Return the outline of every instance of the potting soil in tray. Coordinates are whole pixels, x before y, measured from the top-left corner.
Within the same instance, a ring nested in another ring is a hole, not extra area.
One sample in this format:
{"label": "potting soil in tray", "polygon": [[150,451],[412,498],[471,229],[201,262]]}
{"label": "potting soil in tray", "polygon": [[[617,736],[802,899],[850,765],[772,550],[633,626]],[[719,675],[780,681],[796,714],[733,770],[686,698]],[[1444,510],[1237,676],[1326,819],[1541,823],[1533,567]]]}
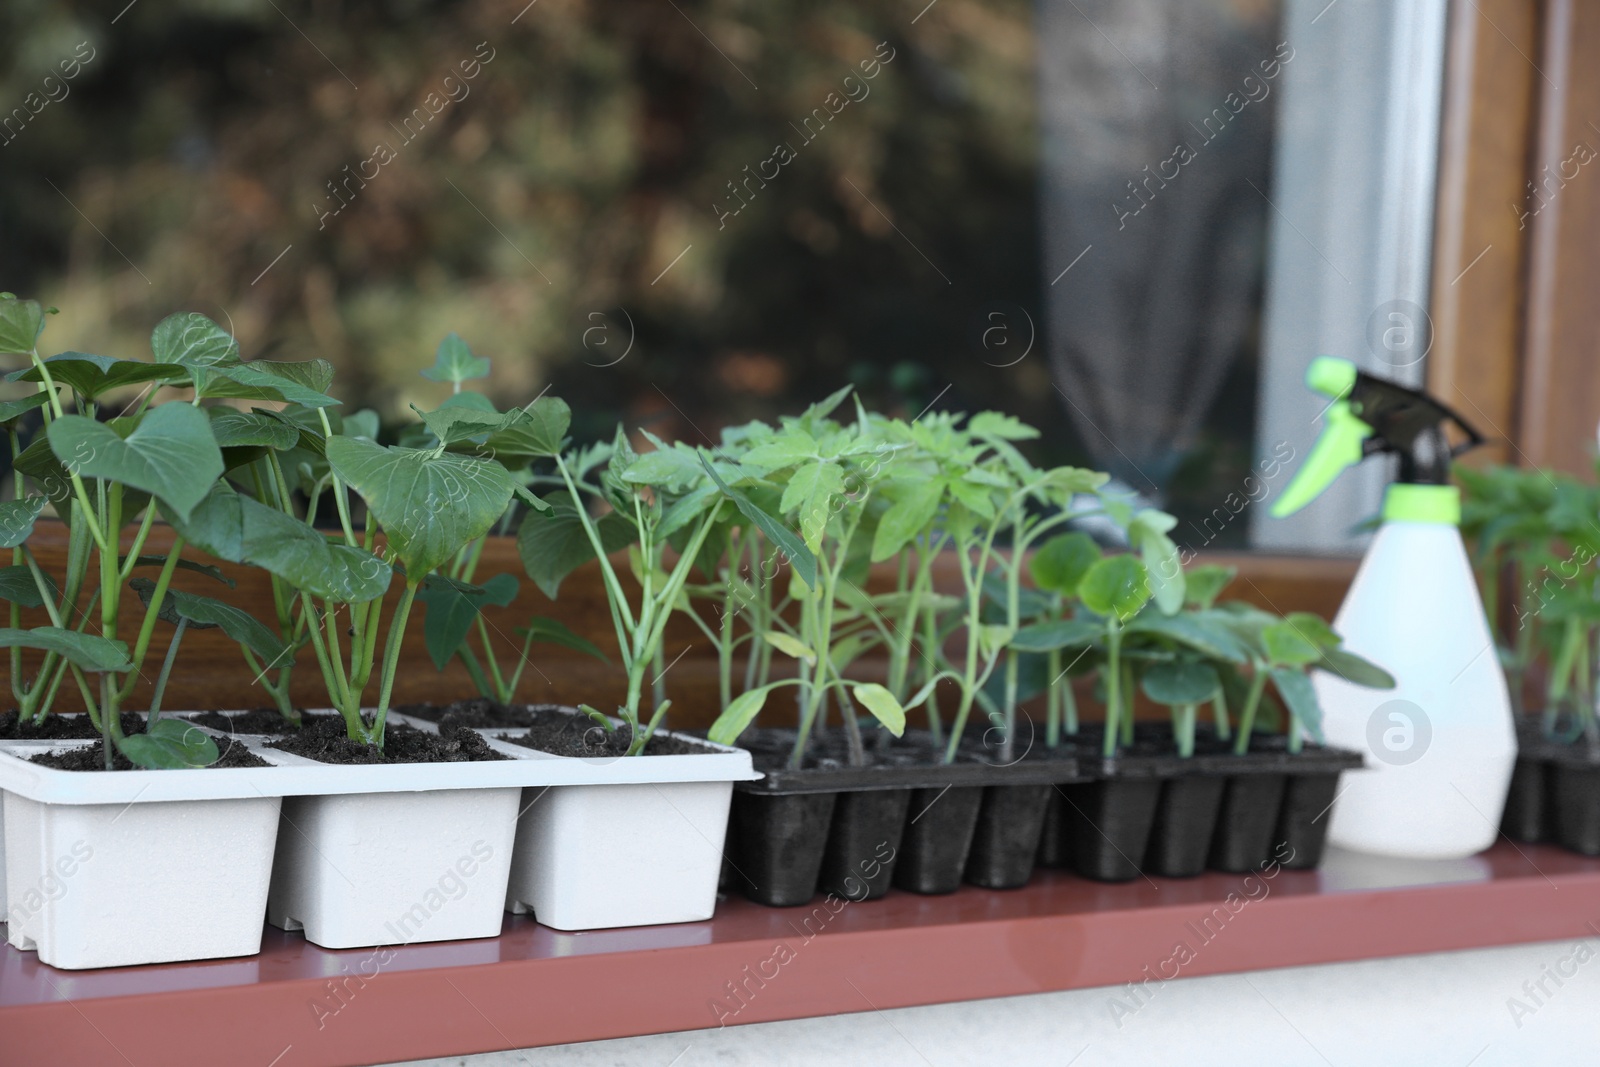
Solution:
{"label": "potting soil in tray", "polygon": [[[584,758],[626,756],[632,740],[632,730],[626,723],[610,731],[588,716],[571,714],[552,709],[535,710],[534,719],[525,734],[505,737],[506,742],[557,755]],[[657,732],[650,737],[641,754],[645,756],[670,755],[697,755],[718,751],[686,739]],[[447,714],[442,723],[446,727],[458,721]]]}
{"label": "potting soil in tray", "polygon": [[[299,730],[301,725],[286,719],[278,709],[268,707],[242,712],[204,712],[189,717],[189,721],[201,726],[231,734],[264,735],[284,735]],[[302,716],[302,723],[317,716]]]}
{"label": "potting soil in tray", "polygon": [[[86,713],[48,714],[42,722],[20,722],[20,715],[15,709],[0,715],[0,740],[51,740],[100,738],[101,734]],[[144,731],[144,714],[122,712],[121,723],[124,735]]]}
{"label": "potting soil in tray", "polygon": [[963,741],[952,763],[944,763],[945,744],[925,731],[911,730],[885,744],[869,733],[864,742],[866,766],[851,765],[846,735],[838,729],[811,736],[802,767],[794,770],[787,766],[797,732],[791,729],[754,729],[741,734],[737,744],[751,752],[754,766],[766,775],[762,780],[740,783],[737,789],[770,794],[888,788],[942,788],[946,786],[1040,783],[1073,779],[1077,773],[1071,749],[1048,750],[1038,745],[1010,763],[999,763],[994,750],[975,739]]}
{"label": "potting soil in tray", "polygon": [[325,715],[310,718],[298,732],[270,743],[270,747],[321,762],[342,765],[498,761],[510,758],[493,750],[481,736],[468,729],[451,726],[442,727],[437,735],[398,723],[386,724],[384,748],[359,742],[348,737],[342,717]]}
{"label": "potting soil in tray", "polygon": [[[106,771],[103,741],[97,739],[93,744],[56,752],[44,753],[30,757],[30,762],[65,771]],[[215,738],[220,758],[206,769],[253,768],[272,766],[269,762],[249,751],[243,744],[228,738]],[[114,755],[114,770],[123,771],[140,769],[119,752]]]}

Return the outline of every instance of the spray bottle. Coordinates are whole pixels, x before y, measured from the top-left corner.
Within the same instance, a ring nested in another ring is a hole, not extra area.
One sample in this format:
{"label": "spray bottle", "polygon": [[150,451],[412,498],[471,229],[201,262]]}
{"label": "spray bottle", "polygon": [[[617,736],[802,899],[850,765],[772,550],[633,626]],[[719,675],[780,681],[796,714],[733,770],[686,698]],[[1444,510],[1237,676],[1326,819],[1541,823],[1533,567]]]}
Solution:
{"label": "spray bottle", "polygon": [[[1317,672],[1315,682],[1328,743],[1367,753],[1367,769],[1346,773],[1331,818],[1329,841],[1362,852],[1416,858],[1462,858],[1487,848],[1497,835],[1517,749],[1507,685],[1461,536],[1459,489],[1449,484],[1450,461],[1483,440],[1461,417],[1427,394],[1366,374],[1349,361],[1318,356],[1307,372],[1309,388],[1330,398],[1323,434],[1271,513],[1278,518],[1295,512],[1319,495],[1346,468],[1373,454],[1398,454],[1399,480],[1387,488],[1380,525],[1334,623],[1346,648],[1386,668],[1396,678],[1396,689],[1380,691],[1355,686],[1333,674]],[[1452,448],[1443,430],[1453,422],[1467,439]]]}

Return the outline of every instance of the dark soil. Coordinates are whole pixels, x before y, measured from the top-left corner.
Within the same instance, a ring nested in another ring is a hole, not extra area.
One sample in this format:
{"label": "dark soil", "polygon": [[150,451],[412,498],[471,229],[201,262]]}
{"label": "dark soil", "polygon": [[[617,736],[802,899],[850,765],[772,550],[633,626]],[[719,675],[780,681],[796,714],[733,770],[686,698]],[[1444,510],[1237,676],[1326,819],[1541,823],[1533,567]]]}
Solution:
{"label": "dark soil", "polygon": [[[100,737],[100,731],[94,727],[88,715],[83,713],[48,714],[42,723],[20,723],[20,715],[15,709],[0,715],[0,740],[37,740],[90,739]],[[144,715],[124,712],[120,717],[124,735],[144,732]]]}
{"label": "dark soil", "polygon": [[[624,757],[632,739],[631,729],[626,724],[611,732],[586,715],[563,713],[551,705],[528,706],[532,721],[526,734],[505,739],[515,744],[556,755],[578,757]],[[683,739],[665,736],[658,732],[647,743],[642,755],[706,754],[718,750]]]}
{"label": "dark soil", "polygon": [[482,697],[442,706],[429,704],[395,707],[395,712],[437,723],[448,720],[469,728],[503,728],[530,727],[537,721],[541,714],[556,711],[559,706],[550,704],[530,705],[505,705]]}
{"label": "dark soil", "polygon": [[[59,752],[42,754],[30,758],[32,762],[59,770],[74,771],[105,771],[103,742],[97,740],[94,744]],[[228,738],[215,738],[220,757],[209,769],[269,767],[270,763],[246,749],[243,744]],[[122,771],[139,769],[119,752],[114,757],[114,770]]]}
{"label": "dark soil", "polygon": [[301,727],[284,718],[278,708],[264,707],[245,712],[232,713],[206,712],[193,716],[190,720],[201,726],[233,734],[268,735],[279,736],[294,732]]}
{"label": "dark soil", "polygon": [[345,724],[339,716],[318,716],[307,720],[301,731],[271,743],[270,747],[325,763],[348,765],[495,761],[510,758],[494,751],[480,735],[452,723],[442,725],[440,734],[434,735],[399,723],[387,723],[384,749],[348,738]]}

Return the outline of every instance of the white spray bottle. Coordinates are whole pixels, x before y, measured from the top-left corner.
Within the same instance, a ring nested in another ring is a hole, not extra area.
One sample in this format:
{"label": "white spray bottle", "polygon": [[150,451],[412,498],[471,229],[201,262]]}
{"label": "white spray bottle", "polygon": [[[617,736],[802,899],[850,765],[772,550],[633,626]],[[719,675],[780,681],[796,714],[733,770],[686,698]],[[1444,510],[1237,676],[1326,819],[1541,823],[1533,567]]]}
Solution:
{"label": "white spray bottle", "polygon": [[[1460,533],[1460,491],[1448,483],[1451,458],[1483,440],[1465,421],[1428,395],[1366,374],[1347,361],[1319,356],[1308,370],[1307,385],[1332,399],[1321,438],[1271,513],[1280,517],[1296,511],[1318,495],[1343,469],[1372,454],[1393,453],[1400,457],[1400,478],[1386,490],[1381,523],[1334,623],[1347,649],[1384,667],[1397,680],[1394,690],[1365,689],[1323,671],[1314,677],[1327,743],[1365,753],[1368,768],[1346,773],[1330,819],[1329,842],[1356,851],[1413,858],[1460,858],[1482,851],[1496,839],[1515,758],[1516,744],[1508,689]],[[1444,422],[1453,422],[1468,438],[1453,449],[1444,434]]]}

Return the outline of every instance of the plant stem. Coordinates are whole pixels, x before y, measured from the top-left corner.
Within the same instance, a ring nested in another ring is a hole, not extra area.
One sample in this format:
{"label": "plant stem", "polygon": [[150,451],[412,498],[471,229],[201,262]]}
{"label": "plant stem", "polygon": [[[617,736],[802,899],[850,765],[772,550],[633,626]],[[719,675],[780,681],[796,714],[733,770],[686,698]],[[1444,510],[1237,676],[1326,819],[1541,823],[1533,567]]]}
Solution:
{"label": "plant stem", "polygon": [[180,617],[176,627],[156,682],[147,714],[147,724],[154,724],[159,718],[160,710],[166,687],[188,622],[187,618]]}
{"label": "plant stem", "polygon": [[386,719],[405,628],[421,579],[408,580],[393,618],[386,643],[384,662],[382,670],[379,700],[376,716],[371,732],[371,738],[381,749],[384,743]]}
{"label": "plant stem", "polygon": [[1236,755],[1243,755],[1247,753],[1250,745],[1255,717],[1269,676],[1264,665],[1258,664],[1254,672],[1244,707],[1241,712],[1239,729],[1234,749]]}
{"label": "plant stem", "polygon": [[1102,755],[1107,758],[1115,756],[1119,737],[1118,718],[1122,714],[1121,683],[1121,627],[1114,615],[1108,620],[1107,643],[1108,648],[1107,667],[1104,675],[1106,686],[1106,714],[1102,750]]}

